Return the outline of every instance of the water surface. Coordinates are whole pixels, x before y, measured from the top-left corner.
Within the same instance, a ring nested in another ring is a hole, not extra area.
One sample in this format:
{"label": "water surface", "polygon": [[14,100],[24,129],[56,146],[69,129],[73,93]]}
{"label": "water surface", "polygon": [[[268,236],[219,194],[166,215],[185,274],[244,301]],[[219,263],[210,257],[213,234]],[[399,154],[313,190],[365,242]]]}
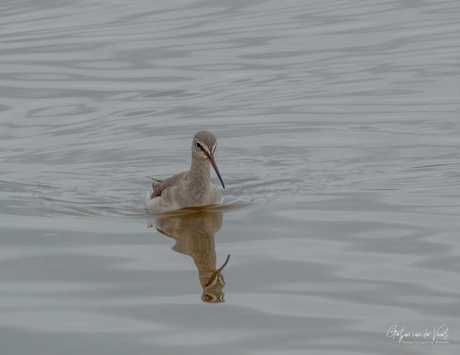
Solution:
{"label": "water surface", "polygon": [[[459,4],[455,1],[327,1],[317,2],[291,1],[90,1],[62,2],[42,0],[32,3],[19,1],[1,5],[0,49],[1,175],[0,182],[0,343],[7,354],[223,354],[383,354],[451,354],[460,348],[459,290],[460,164]],[[143,202],[153,177],[161,179],[188,169],[192,136],[204,128],[218,137],[216,160],[226,185],[224,209],[161,221],[145,213]],[[412,334],[402,338],[390,330],[403,328]],[[216,273],[231,254],[228,264]]]}

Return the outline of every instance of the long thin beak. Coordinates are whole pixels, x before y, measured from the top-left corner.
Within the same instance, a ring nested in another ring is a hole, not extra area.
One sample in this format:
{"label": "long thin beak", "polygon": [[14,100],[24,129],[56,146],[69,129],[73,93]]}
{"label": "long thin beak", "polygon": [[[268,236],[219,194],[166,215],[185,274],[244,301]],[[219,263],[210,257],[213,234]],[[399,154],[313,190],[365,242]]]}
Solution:
{"label": "long thin beak", "polygon": [[225,189],[225,185],[219,171],[217,166],[215,162],[213,154],[209,154],[208,156],[206,153],[206,157],[207,159],[210,163],[214,169],[221,183],[223,188]]}
{"label": "long thin beak", "polygon": [[222,271],[228,263],[230,258],[230,254],[229,254],[224,264],[217,270],[212,274],[208,281],[204,286],[205,287],[209,287],[214,281],[219,274],[221,274]]}

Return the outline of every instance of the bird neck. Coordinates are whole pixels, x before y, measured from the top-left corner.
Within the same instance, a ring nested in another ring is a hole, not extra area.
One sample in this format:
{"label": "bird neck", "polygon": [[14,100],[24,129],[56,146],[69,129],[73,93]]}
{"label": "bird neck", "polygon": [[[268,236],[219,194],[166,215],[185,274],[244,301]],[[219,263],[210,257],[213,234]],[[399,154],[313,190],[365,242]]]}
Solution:
{"label": "bird neck", "polygon": [[210,181],[210,165],[207,160],[203,159],[200,159],[192,158],[192,162],[190,172],[192,179],[197,180],[206,181]]}

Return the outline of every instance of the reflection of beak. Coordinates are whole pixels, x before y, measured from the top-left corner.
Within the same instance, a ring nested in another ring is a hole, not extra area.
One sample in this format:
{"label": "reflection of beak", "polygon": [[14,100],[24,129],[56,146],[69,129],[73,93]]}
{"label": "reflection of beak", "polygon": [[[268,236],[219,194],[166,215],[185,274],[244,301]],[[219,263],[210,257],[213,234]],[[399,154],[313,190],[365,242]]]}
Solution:
{"label": "reflection of beak", "polygon": [[208,281],[204,286],[204,287],[208,287],[212,285],[219,274],[221,274],[222,271],[225,267],[229,261],[230,257],[230,254],[229,254],[224,264],[217,270],[212,274]]}
{"label": "reflection of beak", "polygon": [[206,157],[209,162],[213,167],[224,189],[225,189],[225,187],[224,183],[217,166],[215,162],[213,154],[206,154]]}

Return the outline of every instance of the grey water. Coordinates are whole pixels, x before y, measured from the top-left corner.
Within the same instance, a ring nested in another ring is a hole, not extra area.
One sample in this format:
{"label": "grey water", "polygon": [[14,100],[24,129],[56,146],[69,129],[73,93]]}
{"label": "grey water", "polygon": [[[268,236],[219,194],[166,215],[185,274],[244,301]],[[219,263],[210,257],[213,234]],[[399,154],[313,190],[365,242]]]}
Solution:
{"label": "grey water", "polygon": [[[38,0],[0,3],[0,345],[2,354],[316,354],[453,354],[460,350],[460,9],[459,1],[223,1]],[[144,200],[153,178],[162,179],[189,169],[192,136],[204,128],[219,138],[215,158],[226,185],[223,208],[211,211],[158,218],[145,212]]]}

